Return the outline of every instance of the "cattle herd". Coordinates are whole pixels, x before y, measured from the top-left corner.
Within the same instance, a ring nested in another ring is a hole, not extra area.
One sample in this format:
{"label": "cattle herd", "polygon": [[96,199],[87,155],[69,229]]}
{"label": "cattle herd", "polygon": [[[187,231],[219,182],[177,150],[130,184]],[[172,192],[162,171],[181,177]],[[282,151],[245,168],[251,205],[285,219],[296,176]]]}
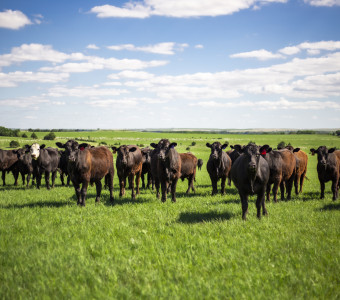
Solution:
{"label": "cattle herd", "polygon": [[[238,190],[242,206],[242,217],[245,221],[248,210],[248,195],[256,195],[257,218],[261,218],[261,207],[263,216],[267,214],[265,200],[270,201],[270,192],[272,187],[273,199],[277,203],[277,193],[280,186],[281,200],[290,199],[294,184],[296,194],[301,193],[307,170],[308,155],[300,149],[289,146],[283,149],[274,150],[268,145],[259,146],[253,143],[246,145],[232,145],[230,151],[224,151],[228,145],[215,142],[205,144],[212,150],[206,166],[212,183],[212,196],[218,193],[217,183],[221,179],[221,194],[225,195],[225,186],[227,179],[229,186],[233,182]],[[78,205],[85,206],[85,202],[88,185],[96,184],[96,202],[100,201],[102,186],[101,181],[104,177],[105,186],[110,190],[110,201],[114,202],[113,191],[114,165],[113,156],[109,148],[104,146],[94,147],[86,143],[79,144],[76,140],[69,140],[64,144],[57,142],[58,149],[35,143],[16,150],[0,150],[0,167],[4,186],[6,173],[12,171],[17,186],[20,172],[24,185],[26,176],[26,187],[32,176],[32,184],[36,179],[36,187],[40,189],[42,176],[44,173],[47,190],[51,188],[50,181],[50,172],[52,176],[52,187],[54,187],[57,171],[60,171],[62,186],[66,175],[68,186],[72,181],[75,191]],[[196,167],[200,170],[203,164],[203,159],[197,159],[192,153],[178,153],[176,149],[177,143],[171,142],[167,139],[161,139],[158,144],[150,143],[152,149],[148,147],[142,149],[134,145],[123,145],[119,147],[111,147],[113,154],[117,153],[116,167],[119,180],[120,196],[125,194],[128,178],[128,187],[131,191],[131,197],[134,201],[139,193],[140,178],[144,187],[156,189],[157,198],[160,198],[160,187],[162,203],[166,201],[168,193],[171,193],[171,200],[176,203],[176,188],[178,180],[188,179],[188,188],[186,193],[195,192],[194,184],[196,175]],[[332,181],[333,200],[337,200],[340,181],[340,150],[321,146],[317,149],[310,149],[312,155],[317,154],[317,169],[321,190],[320,198],[324,198],[325,182]],[[143,181],[146,174],[147,184]]]}

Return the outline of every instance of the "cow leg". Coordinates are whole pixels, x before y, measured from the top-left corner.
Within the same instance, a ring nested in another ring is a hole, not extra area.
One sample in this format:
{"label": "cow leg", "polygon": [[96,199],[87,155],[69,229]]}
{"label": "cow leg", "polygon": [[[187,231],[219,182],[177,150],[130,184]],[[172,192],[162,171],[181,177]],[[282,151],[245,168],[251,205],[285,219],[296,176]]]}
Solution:
{"label": "cow leg", "polygon": [[321,190],[320,199],[324,199],[325,184],[323,181],[320,181],[320,186]]}
{"label": "cow leg", "polygon": [[179,179],[174,179],[176,180],[173,180],[171,184],[171,188],[172,202],[176,202],[176,188],[178,180]]}
{"label": "cow leg", "polygon": [[81,196],[80,189],[80,185],[77,181],[77,183],[73,181],[72,182],[75,190],[77,201],[77,205],[80,205],[81,203]]}
{"label": "cow leg", "polygon": [[6,185],[5,180],[6,171],[3,170],[2,172],[2,176],[3,186],[5,186]]}
{"label": "cow leg", "polygon": [[45,180],[47,189],[50,190],[51,186],[50,188],[50,173],[47,171],[45,171]]}
{"label": "cow leg", "polygon": [[161,185],[162,198],[161,201],[164,202],[165,202],[167,198],[167,194],[168,184],[166,180],[162,180]]}
{"label": "cow leg", "polygon": [[295,179],[294,177],[294,182],[295,194],[298,195],[299,193],[299,191],[298,186],[301,179],[301,175],[300,174],[296,174]]}
{"label": "cow leg", "polygon": [[221,179],[221,195],[225,195],[225,185],[227,177],[225,176],[224,175]]}
{"label": "cow leg", "polygon": [[294,180],[295,175],[292,175],[290,179],[288,181],[286,186],[287,194],[287,200],[291,200],[291,194],[293,186]]}
{"label": "cow leg", "polygon": [[246,220],[246,217],[248,213],[248,195],[239,193],[241,199],[242,209],[242,219],[245,220]]}
{"label": "cow leg", "polygon": [[111,172],[107,175],[105,176],[107,176],[107,180],[110,194],[110,200],[113,204],[114,201],[113,192],[113,179],[114,175],[113,174],[115,173]]}
{"label": "cow leg", "polygon": [[135,182],[136,186],[136,194],[139,195],[140,193],[139,187],[141,175],[141,171],[137,173],[136,176]]}
{"label": "cow leg", "polygon": [[151,180],[151,175],[149,171],[147,174],[147,186],[148,190],[150,187],[150,183],[152,179]]}
{"label": "cow leg", "polygon": [[13,174],[15,180],[14,185],[17,186],[18,184],[19,171],[15,170],[14,169]]}
{"label": "cow leg", "polygon": [[20,172],[22,178],[22,182],[24,186],[25,184],[25,176],[24,172]]}
{"label": "cow leg", "polygon": [[119,180],[120,190],[119,196],[122,197],[125,193],[125,191],[124,187],[125,189],[126,178],[122,178],[124,177],[119,176]]}
{"label": "cow leg", "polygon": [[71,185],[70,184],[70,176],[67,176],[67,186]]}
{"label": "cow leg", "polygon": [[142,186],[143,189],[145,189],[145,174],[141,174]]}
{"label": "cow leg", "polygon": [[89,182],[85,180],[84,182],[83,180],[81,191],[81,201],[80,205],[83,206],[85,206],[85,202],[87,193],[87,189],[88,189]]}
{"label": "cow leg", "polygon": [[194,185],[195,175],[191,175],[189,178],[190,185],[189,189],[191,187],[192,192],[195,193],[195,189]]}
{"label": "cow leg", "polygon": [[266,201],[270,202],[270,196],[271,184],[267,183],[266,190]]}
{"label": "cow leg", "polygon": [[31,177],[31,173],[29,173],[27,174],[26,183],[26,188],[30,187],[29,186],[29,182]]}
{"label": "cow leg", "polygon": [[65,185],[64,180],[64,172],[61,172],[60,177],[62,185],[63,187]]}
{"label": "cow leg", "polygon": [[257,216],[260,220],[261,216],[261,208],[262,206],[262,211],[263,215],[267,215],[267,211],[265,205],[265,191],[263,188],[257,195],[256,205],[257,209]]}
{"label": "cow leg", "polygon": [[300,188],[299,193],[302,193],[304,180],[306,175],[306,172],[305,172],[301,175],[300,180]]}
{"label": "cow leg", "polygon": [[228,186],[231,186],[231,175],[229,171],[228,178]]}
{"label": "cow leg", "polygon": [[335,201],[337,199],[338,195],[338,179],[334,179],[332,182],[332,188],[333,196],[332,200]]}
{"label": "cow leg", "polygon": [[280,187],[281,197],[281,201],[284,201],[285,199],[285,195],[284,197],[285,191],[285,184],[284,180],[281,180]]}
{"label": "cow leg", "polygon": [[157,200],[158,199],[160,198],[160,194],[159,189],[160,188],[159,179],[155,179],[155,183],[156,193]]}
{"label": "cow leg", "polygon": [[96,186],[96,200],[95,200],[97,203],[100,202],[100,198],[102,189],[102,185],[101,180],[98,180],[95,182]]}
{"label": "cow leg", "polygon": [[277,199],[278,189],[279,191],[280,180],[276,180],[273,185],[273,189],[272,190],[274,198],[274,202],[277,203]]}
{"label": "cow leg", "polygon": [[212,192],[212,196],[216,194],[217,194],[218,190],[217,192],[217,179],[211,177],[212,187],[213,188]]}
{"label": "cow leg", "polygon": [[40,189],[41,184],[42,174],[40,173],[39,172],[36,176],[37,185],[37,189]]}
{"label": "cow leg", "polygon": [[57,170],[53,172],[52,173],[52,188],[56,187],[55,186],[55,181],[57,174]]}
{"label": "cow leg", "polygon": [[132,174],[128,176],[129,184],[130,186],[129,187],[131,190],[131,199],[133,200],[137,199],[136,198],[134,187],[134,175]]}

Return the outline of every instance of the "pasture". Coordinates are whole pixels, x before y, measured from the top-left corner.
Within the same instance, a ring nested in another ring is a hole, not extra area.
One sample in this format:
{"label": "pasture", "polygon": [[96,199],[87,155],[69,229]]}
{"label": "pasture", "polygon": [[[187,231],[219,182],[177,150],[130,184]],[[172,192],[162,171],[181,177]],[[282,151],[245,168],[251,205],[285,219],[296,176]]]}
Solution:
{"label": "pasture", "polygon": [[[172,204],[169,198],[165,204],[157,199],[154,191],[141,189],[141,194],[132,202],[130,190],[120,199],[117,173],[114,179],[114,190],[115,204],[111,206],[108,190],[103,190],[100,204],[95,204],[95,186],[89,188],[85,207],[77,207],[73,187],[62,187],[58,174],[56,187],[50,191],[46,190],[44,178],[40,191],[33,187],[26,190],[19,179],[19,186],[13,186],[13,175],[8,173],[6,180],[7,186],[0,186],[0,299],[36,298],[119,299],[309,299],[340,299],[340,198],[333,203],[330,182],[326,184],[325,199],[319,200],[320,188],[316,170],[317,159],[309,154],[309,149],[323,145],[340,148],[340,138],[328,135],[235,135],[188,133],[154,133],[122,131],[97,131],[93,132],[59,132],[55,141],[45,141],[41,140],[47,133],[37,132],[39,140],[0,137],[0,148],[5,149],[13,139],[18,140],[21,146],[38,142],[54,147],[57,141],[64,142],[71,138],[90,139],[110,145],[135,144],[146,146],[163,138],[178,143],[177,152],[187,152],[187,146],[193,154],[204,160],[202,171],[197,171],[196,182],[196,194],[185,195],[188,180],[178,182],[177,189],[177,202]],[[267,203],[268,216],[258,220],[256,216],[255,198],[251,197],[247,222],[241,220],[241,204],[236,188],[227,186],[225,196],[211,196],[212,187],[205,167],[211,150],[204,145],[212,141],[228,142],[232,144],[245,144],[251,141],[276,147],[280,141],[290,142],[294,147],[299,147],[309,155],[308,170],[303,193],[298,196],[293,193],[293,200]]]}

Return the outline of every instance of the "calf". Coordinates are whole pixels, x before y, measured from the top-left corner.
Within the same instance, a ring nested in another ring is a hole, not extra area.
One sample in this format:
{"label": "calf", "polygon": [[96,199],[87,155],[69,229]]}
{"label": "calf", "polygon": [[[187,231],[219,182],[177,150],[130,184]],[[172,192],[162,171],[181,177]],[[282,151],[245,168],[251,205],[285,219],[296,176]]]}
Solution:
{"label": "calf", "polygon": [[132,194],[131,196],[134,201],[136,198],[134,187],[134,178],[136,175],[136,193],[139,194],[139,187],[140,179],[142,171],[143,159],[141,150],[137,146],[133,145],[123,145],[118,148],[112,146],[113,153],[117,152],[117,156],[116,165],[118,177],[119,177],[120,193],[119,195],[121,196],[125,195],[126,181],[127,176],[131,186]]}
{"label": "calf", "polygon": [[[29,183],[29,182],[33,173],[33,166],[32,157],[28,147],[26,147],[22,149],[19,149],[17,153],[18,159],[18,170],[22,177],[23,184],[25,184],[25,175],[27,174],[26,182],[26,186],[28,189]],[[33,183],[34,177],[32,180],[32,185]]]}
{"label": "calf", "polygon": [[[304,180],[306,176],[308,160],[308,157],[306,153],[298,148],[294,148],[291,146],[286,146],[285,148],[291,151],[294,155],[296,159],[296,172],[294,182],[295,190],[295,194],[297,195],[302,192]],[[300,190],[299,187],[299,183],[300,185]]]}
{"label": "calf", "polygon": [[[88,186],[90,182],[94,182],[96,185],[96,202],[100,202],[100,199],[102,187],[101,179],[105,176],[105,183],[108,185],[110,193],[110,201],[114,202],[113,193],[113,182],[114,172],[113,157],[109,149],[103,146],[100,147],[86,148],[87,144],[81,144],[78,149],[73,150],[70,152],[68,164],[68,172],[71,180],[74,186],[78,205],[85,206],[85,202]],[[80,188],[80,184],[82,184],[81,190]]]}
{"label": "calf", "polygon": [[165,202],[167,198],[167,190],[169,185],[171,185],[171,189],[172,201],[176,203],[176,188],[178,180],[181,176],[181,158],[179,154],[176,150],[177,143],[172,143],[167,139],[161,139],[158,144],[152,143],[150,144],[155,150],[152,156],[151,165],[152,175],[155,181],[157,196],[159,199],[159,184],[161,184],[162,196],[162,202]]}
{"label": "calf", "polygon": [[212,196],[218,193],[217,187],[217,183],[221,178],[221,194],[224,195],[225,193],[225,183],[230,171],[232,162],[229,156],[222,150],[226,148],[228,144],[221,145],[219,142],[215,142],[212,144],[208,143],[205,145],[211,149],[211,153],[209,159],[207,163],[207,170],[209,174],[212,184]]}
{"label": "calf", "polygon": [[325,183],[332,180],[333,201],[337,200],[340,181],[340,150],[335,150],[335,148],[327,149],[327,146],[320,146],[316,151],[314,148],[310,149],[312,155],[317,154],[317,158],[318,162],[317,167],[318,177],[320,182],[321,192],[320,199],[324,199]]}
{"label": "calf", "polygon": [[37,181],[37,188],[40,189],[42,174],[45,174],[45,178],[46,184],[47,189],[50,189],[50,173],[52,173],[52,188],[54,187],[57,170],[59,163],[60,158],[58,150],[54,148],[45,148],[45,144],[41,145],[35,143],[30,146],[26,144],[26,148],[30,151],[32,157],[33,171],[35,177]]}
{"label": "calf", "polygon": [[15,181],[14,185],[17,185],[18,175],[17,164],[18,160],[17,153],[18,150],[4,150],[0,149],[0,169],[2,172],[2,179],[4,187],[6,185],[5,180],[6,172],[8,172],[12,171],[15,179]]}
{"label": "calf", "polygon": [[185,178],[188,178],[188,188],[186,192],[188,194],[190,191],[190,189],[195,193],[194,183],[196,174],[197,158],[193,154],[189,153],[179,153],[181,161],[181,178],[183,182]]}
{"label": "calf", "polygon": [[231,177],[234,184],[237,188],[241,199],[242,207],[242,216],[243,220],[246,220],[246,216],[248,212],[248,199],[249,195],[257,195],[256,205],[257,209],[257,217],[261,218],[261,206],[263,215],[268,214],[265,205],[265,198],[266,186],[270,175],[270,171],[268,163],[260,153],[264,150],[252,143],[245,146],[242,150],[242,154],[231,167]]}
{"label": "calf", "polygon": [[202,170],[201,169],[203,165],[203,159],[198,159],[197,164],[198,170]]}
{"label": "calf", "polygon": [[151,171],[151,154],[152,150],[148,147],[145,148],[142,148],[141,150],[143,158],[142,172],[141,175],[142,182],[142,186],[143,190],[145,188],[145,184],[144,175],[148,176],[147,177],[147,183],[146,187],[149,188],[150,186],[150,184],[151,182],[153,187],[153,181]]}

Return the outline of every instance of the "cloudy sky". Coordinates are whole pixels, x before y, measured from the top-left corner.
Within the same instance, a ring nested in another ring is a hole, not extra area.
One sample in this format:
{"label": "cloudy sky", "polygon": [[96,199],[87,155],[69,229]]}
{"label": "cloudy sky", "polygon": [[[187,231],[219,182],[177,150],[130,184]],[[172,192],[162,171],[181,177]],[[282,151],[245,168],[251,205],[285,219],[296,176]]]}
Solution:
{"label": "cloudy sky", "polygon": [[15,128],[99,128],[106,129],[139,128],[340,128],[340,0],[137,0],[91,1],[1,0],[0,8],[0,126]]}

